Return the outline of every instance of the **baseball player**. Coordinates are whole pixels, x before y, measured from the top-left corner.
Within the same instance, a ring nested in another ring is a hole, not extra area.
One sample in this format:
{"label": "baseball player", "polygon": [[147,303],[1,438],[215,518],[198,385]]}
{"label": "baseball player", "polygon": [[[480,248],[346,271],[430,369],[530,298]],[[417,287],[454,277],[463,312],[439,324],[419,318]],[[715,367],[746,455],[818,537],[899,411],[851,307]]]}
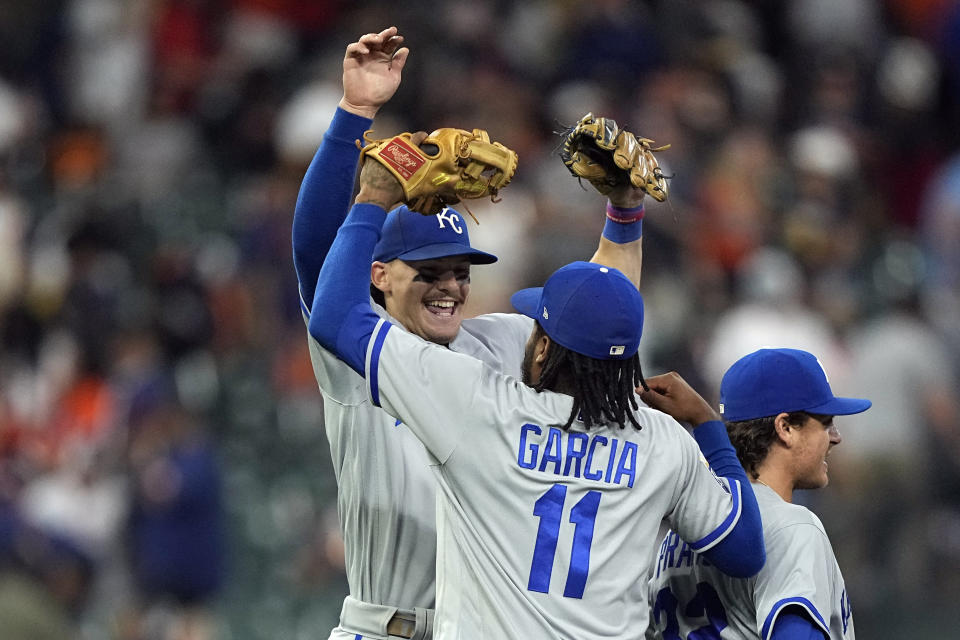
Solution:
{"label": "baseball player", "polygon": [[[436,557],[436,484],[428,468],[432,460],[405,423],[378,407],[367,397],[363,377],[311,340],[311,355],[324,402],[325,423],[338,484],[338,508],[344,539],[349,596],[345,598],[338,627],[329,636],[338,639],[402,637],[430,638],[435,593]],[[462,320],[462,309],[468,297],[470,266],[495,262],[496,256],[471,248],[465,219],[451,208],[435,216],[422,216],[402,206],[388,215],[372,264],[367,260],[366,271],[378,314],[390,319],[397,333],[404,329],[422,338],[478,359],[488,366],[520,379],[524,348],[534,322],[519,314],[493,314]],[[366,34],[347,47],[343,65],[343,97],[320,147],[303,180],[293,223],[294,254],[303,311],[308,319],[315,317],[314,290],[329,249],[350,205],[359,153],[356,143],[371,126],[372,118],[397,89],[409,51],[394,26],[375,34]],[[593,261],[620,268],[636,285],[640,278],[642,190],[628,187],[609,192],[608,223]],[[346,303],[328,301],[323,312]]]}
{"label": "baseball player", "polygon": [[421,339],[378,314],[369,302],[367,269],[387,217],[386,209],[403,196],[396,181],[391,188],[382,165],[368,159],[363,165],[358,196],[331,249],[318,282],[312,308],[326,310],[310,316],[309,331],[323,352],[340,359],[363,379],[368,400],[402,422],[424,444],[437,486],[437,603],[434,635],[438,638],[630,638],[647,622],[645,583],[641,582],[660,522],[665,518],[696,548],[721,569],[745,577],[757,572],[764,560],[759,512],[750,486],[715,411],[689,387],[653,385],[651,394],[660,395],[678,418],[699,425],[694,432],[720,479],[707,469],[696,443],[676,420],[651,408],[637,408],[633,390],[640,381],[638,351],[644,306],[635,285],[617,269],[581,261],[559,269],[542,287],[520,291],[511,298],[516,309],[536,321],[526,344],[521,380],[501,373],[480,360]]}
{"label": "baseball player", "polygon": [[756,577],[738,580],[725,575],[671,531],[663,540],[651,577],[651,625],[646,637],[667,639],[784,640],[854,640],[850,600],[827,534],[818,517],[804,507],[791,502],[794,489],[818,489],[828,484],[827,455],[841,441],[833,416],[861,413],[871,406],[870,400],[834,397],[822,365],[811,353],[792,349],[760,349],[740,359],[730,367],[722,378],[720,409],[741,462],[752,480],[762,516],[767,563]]}

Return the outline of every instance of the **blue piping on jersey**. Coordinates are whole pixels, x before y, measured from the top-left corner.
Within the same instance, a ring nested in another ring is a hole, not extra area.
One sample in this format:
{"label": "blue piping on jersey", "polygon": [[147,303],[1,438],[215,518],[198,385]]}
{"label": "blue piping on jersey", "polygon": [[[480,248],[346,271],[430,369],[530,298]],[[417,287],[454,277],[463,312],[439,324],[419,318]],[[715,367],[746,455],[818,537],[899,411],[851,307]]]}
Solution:
{"label": "blue piping on jersey", "polygon": [[386,211],[377,205],[359,203],[354,205],[340,229],[323,265],[316,286],[312,307],[323,311],[309,316],[308,331],[322,346],[336,355],[360,375],[364,375],[367,352],[372,333],[381,319],[372,309],[369,298],[370,266],[374,247],[379,239]]}
{"label": "blue piping on jersey", "polygon": [[723,539],[736,524],[739,521],[742,509],[741,490],[741,483],[734,479],[728,479],[731,486],[731,496],[733,504],[730,512],[723,522],[713,531],[697,541],[690,544],[690,546],[694,551],[703,552],[711,548]]}
{"label": "blue piping on jersey", "polygon": [[816,608],[808,599],[801,597],[783,598],[775,603],[765,620],[761,630],[761,637],[765,640],[769,640],[771,631],[777,615],[787,606],[795,605],[804,608],[815,620],[822,628],[825,633],[829,634],[829,629],[820,613]]}
{"label": "blue piping on jersey", "polygon": [[372,404],[377,407],[381,406],[379,396],[379,377],[378,373],[379,361],[385,338],[392,324],[385,320],[381,319],[374,331],[374,337],[369,360],[368,377]]}

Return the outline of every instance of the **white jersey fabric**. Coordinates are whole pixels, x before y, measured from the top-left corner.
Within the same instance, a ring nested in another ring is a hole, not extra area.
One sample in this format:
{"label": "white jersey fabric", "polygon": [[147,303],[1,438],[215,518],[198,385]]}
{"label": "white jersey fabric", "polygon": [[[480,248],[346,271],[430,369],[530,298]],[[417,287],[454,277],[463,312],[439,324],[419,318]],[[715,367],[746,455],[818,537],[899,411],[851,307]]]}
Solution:
{"label": "white jersey fabric", "polygon": [[636,413],[643,428],[607,426],[585,430],[581,422],[562,430],[572,408],[572,397],[549,392],[538,393],[513,376],[502,375],[484,362],[438,347],[380,321],[368,345],[366,368],[370,399],[401,419],[425,445],[438,482],[438,550],[437,607],[433,636],[441,640],[475,638],[636,638],[647,625],[646,575],[660,523],[664,518],[699,550],[706,550],[724,538],[740,517],[740,485],[734,481],[732,490],[709,470],[692,436],[672,418],[644,406]]}
{"label": "white jersey fabric", "polygon": [[[351,596],[358,600],[402,609],[433,608],[435,600],[436,550],[436,485],[424,447],[406,426],[369,401],[364,378],[323,348],[308,334],[314,371],[324,398],[324,420],[338,486],[338,510],[345,547],[345,568]],[[465,320],[449,349],[468,355],[511,375],[519,375],[525,343],[533,328],[533,320],[519,314],[490,314]],[[373,307],[382,317],[390,318],[383,308],[372,302]],[[405,330],[397,323],[393,330],[399,334]]]}
{"label": "white jersey fabric", "polygon": [[769,638],[778,615],[788,606],[802,607],[813,621],[833,640],[853,640],[855,636],[850,605],[841,573],[825,530],[819,518],[805,507],[787,502],[766,485],[754,482],[753,487],[761,513],[766,551],[766,563],[757,576],[747,579],[731,578],[712,566],[671,531],[664,537],[651,574],[650,604],[652,613],[647,638],[679,639],[718,638],[725,640],[753,640]]}

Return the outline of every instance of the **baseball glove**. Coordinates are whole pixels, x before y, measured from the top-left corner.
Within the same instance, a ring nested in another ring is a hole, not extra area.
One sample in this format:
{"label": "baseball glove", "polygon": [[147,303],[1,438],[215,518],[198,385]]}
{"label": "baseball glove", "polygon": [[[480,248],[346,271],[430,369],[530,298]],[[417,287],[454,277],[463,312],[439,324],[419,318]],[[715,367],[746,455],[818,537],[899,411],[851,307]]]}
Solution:
{"label": "baseball glove", "polygon": [[372,140],[365,134],[366,146],[362,147],[362,155],[376,160],[387,168],[403,187],[404,203],[412,210],[428,216],[439,213],[445,206],[455,204],[462,200],[490,196],[492,201],[497,202],[497,193],[509,183],[515,172],[518,161],[517,154],[498,142],[491,142],[486,131],[479,129],[471,131],[452,128],[442,128],[434,131],[418,146],[411,142],[411,133],[403,133],[388,139]]}
{"label": "baseball glove", "polygon": [[651,139],[638,138],[630,132],[620,128],[614,120],[601,117],[596,118],[589,112],[577,123],[562,133],[564,139],[560,154],[562,160],[574,176],[588,180],[601,194],[607,194],[615,187],[628,182],[637,188],[641,188],[649,195],[661,203],[669,196],[666,179],[653,153],[667,149],[670,145],[653,148]]}

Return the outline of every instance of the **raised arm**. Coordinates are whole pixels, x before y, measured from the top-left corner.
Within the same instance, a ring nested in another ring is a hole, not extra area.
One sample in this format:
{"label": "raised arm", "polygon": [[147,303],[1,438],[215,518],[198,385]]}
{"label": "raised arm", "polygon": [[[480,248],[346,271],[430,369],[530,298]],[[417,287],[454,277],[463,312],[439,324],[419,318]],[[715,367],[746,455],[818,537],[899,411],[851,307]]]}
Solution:
{"label": "raised arm", "polygon": [[756,574],[763,566],[766,557],[760,512],[751,484],[736,455],[736,451],[730,442],[724,424],[711,406],[675,372],[646,379],[650,390],[640,393],[641,397],[648,405],[669,415],[680,422],[685,422],[695,426],[693,434],[704,456],[716,475],[727,478],[733,487],[733,480],[740,484],[741,512],[738,522],[719,543],[703,552],[704,556],[722,571],[734,577],[749,577]]}
{"label": "raised arm", "polygon": [[[379,320],[370,305],[369,295],[370,267],[374,248],[379,239],[387,210],[403,197],[402,189],[396,179],[379,163],[367,159],[363,166],[360,177],[360,190],[344,223],[337,233],[329,252],[329,258],[321,269],[312,305],[325,311],[311,315],[308,325],[310,334],[325,348],[335,354],[358,373],[364,376],[364,362],[369,340]],[[426,136],[421,131],[411,138],[416,145]]]}
{"label": "raised arm", "polygon": [[598,249],[590,261],[616,268],[626,275],[635,285],[639,286],[642,262],[642,221],[644,214],[643,199],[646,194],[661,202],[669,195],[666,181],[653,153],[668,147],[651,148],[651,140],[639,138],[632,133],[619,127],[614,120],[589,113],[564,133],[560,157],[573,176],[586,180],[600,193],[608,197],[606,212],[607,219]]}
{"label": "raised arm", "polygon": [[614,188],[608,195],[606,211],[607,220],[596,252],[589,261],[621,270],[638,288],[640,283],[642,262],[642,221],[644,214],[643,200],[645,193],[643,189],[627,184]]}
{"label": "raised arm", "polygon": [[296,205],[292,234],[295,266],[299,282],[302,308],[310,314],[317,278],[338,229],[346,216],[355,181],[359,150],[355,144],[370,127],[377,112],[394,94],[400,83],[402,71],[409,53],[395,26],[374,34],[367,34],[347,46],[343,62],[343,96],[320,146],[305,174]]}

